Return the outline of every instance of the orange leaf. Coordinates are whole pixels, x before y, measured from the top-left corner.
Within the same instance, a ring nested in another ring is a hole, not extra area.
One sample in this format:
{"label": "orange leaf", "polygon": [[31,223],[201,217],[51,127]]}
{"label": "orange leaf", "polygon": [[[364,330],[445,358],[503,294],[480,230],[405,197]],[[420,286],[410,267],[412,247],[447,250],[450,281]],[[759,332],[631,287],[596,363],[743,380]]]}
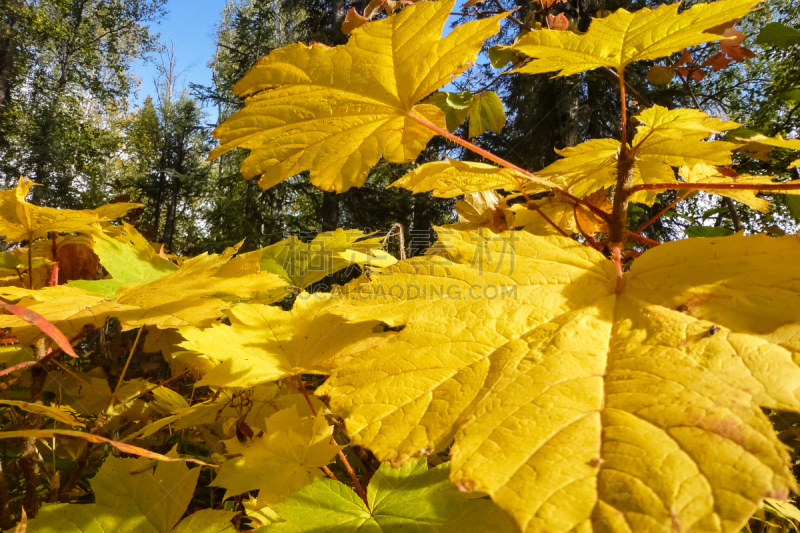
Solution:
{"label": "orange leaf", "polygon": [[548,15],[547,18],[548,25],[551,30],[566,31],[569,27],[569,21],[563,13],[561,13],[556,16]]}
{"label": "orange leaf", "polygon": [[29,309],[0,301],[0,307],[6,310],[38,328],[50,338],[66,353],[73,357],[77,357],[66,336],[49,321],[37,313]]}
{"label": "orange leaf", "polygon": [[722,70],[726,68],[732,61],[732,60],[728,58],[722,53],[718,53],[708,58],[701,66],[710,66],[716,71]]}
{"label": "orange leaf", "polygon": [[355,29],[367,23],[368,19],[358,13],[355,7],[352,7],[347,13],[344,21],[342,25],[341,30],[343,33],[348,35]]}
{"label": "orange leaf", "polygon": [[720,41],[720,48],[726,55],[736,61],[742,61],[747,58],[754,58],[755,54],[750,50],[741,46],[741,42],[744,40],[745,36],[741,31],[733,28],[729,28],[724,31],[723,35],[727,37],[733,37],[728,39]]}

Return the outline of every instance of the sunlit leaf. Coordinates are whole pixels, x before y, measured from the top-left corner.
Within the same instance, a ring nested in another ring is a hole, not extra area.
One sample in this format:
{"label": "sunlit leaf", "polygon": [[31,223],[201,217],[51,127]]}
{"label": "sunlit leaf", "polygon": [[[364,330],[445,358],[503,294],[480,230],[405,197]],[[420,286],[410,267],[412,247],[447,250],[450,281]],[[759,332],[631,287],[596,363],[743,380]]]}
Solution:
{"label": "sunlit leaf", "polygon": [[[398,465],[446,448],[454,437],[451,479],[464,490],[485,491],[513,515],[524,531],[679,530],[738,531],[764,497],[784,498],[795,484],[786,452],[761,408],[800,411],[800,370],[793,360],[800,354],[800,312],[796,274],[800,245],[795,237],[738,236],[670,242],[650,250],[635,260],[619,286],[615,265],[601,254],[566,238],[529,236],[523,232],[502,234],[445,232],[428,257],[397,263],[391,276],[352,283],[359,295],[344,311],[349,318],[380,319],[399,330],[392,339],[336,371],[316,393],[329,396],[332,412],[343,417],[353,442]],[[388,296],[388,285],[399,285],[405,292]]]}
{"label": "sunlit leaf", "polygon": [[247,97],[245,108],[232,116],[215,130],[215,136],[221,140],[221,146],[212,152],[213,158],[239,146],[252,150],[241,169],[246,179],[261,175],[260,185],[267,188],[305,170],[311,170],[311,182],[325,190],[341,192],[363,183],[370,168],[382,157],[393,162],[412,161],[435,133],[414,118],[420,117],[440,127],[445,127],[444,115],[435,105],[417,103],[462,73],[474,62],[484,40],[499,31],[500,15],[464,24],[442,38],[441,33],[455,2],[451,1],[418,3],[384,19],[354,29],[347,44],[333,48],[320,45],[295,44],[274,51],[262,59],[234,88],[237,95]]}
{"label": "sunlit leaf", "polygon": [[594,20],[585,34],[543,29],[526,33],[512,48],[535,59],[516,71],[530,74],[555,72],[561,77],[602,67],[620,71],[634,61],[658,59],[691,46],[722,39],[721,35],[705,32],[719,24],[745,16],[760,0],[721,0],[707,4],[696,4],[678,14],[679,3],[663,5],[655,9],[643,8],[632,13],[621,8],[606,18]]}

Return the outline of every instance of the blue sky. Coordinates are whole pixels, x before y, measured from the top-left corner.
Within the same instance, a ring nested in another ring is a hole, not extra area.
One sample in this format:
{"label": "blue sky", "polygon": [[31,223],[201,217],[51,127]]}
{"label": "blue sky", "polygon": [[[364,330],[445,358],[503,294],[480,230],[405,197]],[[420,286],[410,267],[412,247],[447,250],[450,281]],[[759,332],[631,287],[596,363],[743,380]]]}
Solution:
{"label": "blue sky", "polygon": [[[213,55],[214,27],[225,4],[226,0],[168,0],[166,7],[168,11],[166,16],[156,23],[150,25],[151,31],[160,34],[160,42],[168,48],[173,42],[178,67],[177,71],[181,74],[177,86],[178,90],[188,86],[189,82],[211,85],[211,71],[206,65]],[[141,80],[141,87],[133,99],[133,104],[141,103],[148,95],[155,95],[154,79],[159,75],[154,65],[159,61],[158,54],[154,54],[150,62],[137,61],[134,66],[134,71]]]}

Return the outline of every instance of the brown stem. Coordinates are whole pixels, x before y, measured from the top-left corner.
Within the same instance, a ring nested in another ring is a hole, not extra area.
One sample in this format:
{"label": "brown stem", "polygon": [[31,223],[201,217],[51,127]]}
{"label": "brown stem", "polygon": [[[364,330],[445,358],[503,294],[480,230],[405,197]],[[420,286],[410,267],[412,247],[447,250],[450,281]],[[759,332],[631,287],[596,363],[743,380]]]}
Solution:
{"label": "brown stem", "polygon": [[326,466],[321,467],[321,468],[329,478],[335,481],[338,481],[338,479],[335,475],[327,466]]}
{"label": "brown stem", "polygon": [[[475,145],[441,128],[421,117],[411,113],[410,116],[416,121],[434,131],[438,134],[502,166],[516,171],[529,178],[534,179],[538,177],[536,175],[513,164],[498,156]],[[608,214],[596,207],[572,195],[564,189],[557,188],[553,188],[554,191],[585,207],[605,221],[609,220]],[[521,188],[521,192],[526,195],[524,188]]]}
{"label": "brown stem", "polygon": [[729,210],[735,231],[738,232],[742,231],[743,227],[742,226],[741,219],[732,200],[728,197],[723,197],[723,201]]}
{"label": "brown stem", "polygon": [[[653,106],[653,104],[630,84],[626,81],[624,81],[626,87],[628,92],[640,103],[649,108]],[[618,74],[614,71],[607,67],[603,67],[602,71],[607,74],[616,81],[619,82],[619,78]]]}
{"label": "brown stem", "polygon": [[19,268],[15,268],[15,270],[17,274],[21,284],[22,288],[27,289],[27,285],[24,280],[20,271]]}
{"label": "brown stem", "polygon": [[123,382],[125,375],[133,356],[135,351],[142,332],[145,327],[140,327],[132,347],[127,358],[126,363],[118,380],[113,393],[108,407],[107,412],[112,408],[116,399],[117,394]]}
{"label": "brown stem", "polygon": [[32,233],[31,237],[28,242],[28,265],[29,287],[33,291],[35,288],[33,278],[32,258],[33,250],[33,244]]}
{"label": "brown stem", "polygon": [[[38,461],[39,454],[36,437],[26,437],[24,443],[19,462],[20,470],[24,479],[25,494],[23,500],[23,507],[29,517],[34,518],[39,508],[39,501],[37,492],[40,471]],[[44,387],[47,373],[42,364],[36,364],[31,369],[31,376],[30,395],[32,404],[44,405],[40,397]],[[29,413],[23,423],[24,429],[35,429],[39,427],[42,418],[41,414]],[[46,356],[46,339],[38,339],[35,346],[35,356],[37,363],[42,362]]]}
{"label": "brown stem", "polygon": [[628,199],[632,192],[631,187],[633,171],[633,155],[628,148],[627,141],[627,110],[624,77],[623,72],[619,70],[621,106],[621,144],[617,167],[617,177],[615,189],[612,214],[609,223],[609,241],[612,246],[624,246],[627,225]]}
{"label": "brown stem", "polygon": [[494,162],[502,166],[516,171],[530,178],[536,178],[535,175],[507,161],[502,158],[467,141],[451,133],[445,129],[439,127],[425,119],[411,112],[409,116],[420,124],[430,129],[440,135],[480,155],[485,158]]}
{"label": "brown stem", "polygon": [[634,162],[633,153],[629,150],[627,142],[627,105],[623,70],[618,71],[621,105],[621,143],[617,166],[617,176],[614,193],[612,216],[609,222],[609,247],[612,253],[612,258],[617,268],[617,281],[616,288],[617,292],[622,290],[624,281],[622,270],[622,252],[624,248],[627,235],[628,203],[633,178]]}
{"label": "brown stem", "polygon": [[659,212],[644,224],[638,228],[635,232],[635,234],[640,234],[651,225],[660,218],[668,211],[680,202],[691,194],[691,191],[688,191],[682,195]]}

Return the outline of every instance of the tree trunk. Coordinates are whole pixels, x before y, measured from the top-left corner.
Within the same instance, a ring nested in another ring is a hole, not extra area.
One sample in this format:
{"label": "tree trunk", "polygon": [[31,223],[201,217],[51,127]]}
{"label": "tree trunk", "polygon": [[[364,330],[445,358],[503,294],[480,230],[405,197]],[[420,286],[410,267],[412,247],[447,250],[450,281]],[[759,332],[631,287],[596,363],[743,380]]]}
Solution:
{"label": "tree trunk", "polygon": [[339,224],[339,200],[334,193],[323,191],[323,198],[320,215],[322,230],[325,231],[332,231],[338,228]]}
{"label": "tree trunk", "polygon": [[25,5],[23,0],[11,0],[11,8],[8,15],[9,25],[4,39],[0,41],[0,50],[2,54],[2,60],[0,60],[0,112],[2,111],[6,100],[9,96],[14,65],[14,60],[17,53],[17,45],[16,38],[19,31],[19,18],[13,8],[21,9]]}

